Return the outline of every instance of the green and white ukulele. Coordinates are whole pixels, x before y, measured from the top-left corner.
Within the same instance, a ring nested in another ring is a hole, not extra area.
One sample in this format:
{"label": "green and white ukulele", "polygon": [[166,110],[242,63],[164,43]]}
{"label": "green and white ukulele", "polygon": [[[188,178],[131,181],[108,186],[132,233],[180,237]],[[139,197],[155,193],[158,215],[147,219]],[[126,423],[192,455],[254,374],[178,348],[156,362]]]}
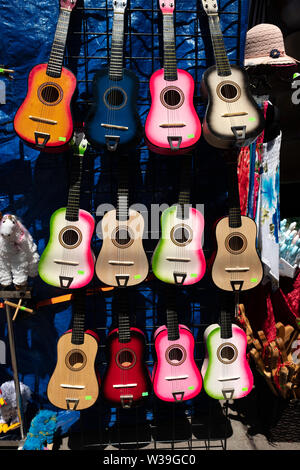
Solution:
{"label": "green and white ukulele", "polygon": [[41,256],[39,264],[39,274],[43,281],[52,286],[70,289],[82,288],[88,284],[93,277],[95,257],[91,247],[91,241],[94,229],[95,223],[94,219],[90,213],[80,208],[80,191],[83,159],[88,143],[83,133],[75,134],[72,141],[73,153],[73,159],[70,185],[67,206],[56,210],[52,215],[50,221],[50,235],[48,243],[44,251]]}
{"label": "green and white ukulele", "polygon": [[179,285],[189,285],[198,282],[204,275],[206,268],[206,263],[202,248],[202,238],[204,227],[204,218],[201,212],[190,206],[191,155],[187,155],[182,161],[181,186],[178,203],[166,209],[161,216],[161,237],[155,249],[152,259],[152,270],[156,277],[162,281],[167,283]]}
{"label": "green and white ukulele", "polygon": [[213,324],[207,327],[204,333],[204,341],[206,348],[205,358],[202,367],[201,372],[203,379],[203,385],[207,394],[213,398],[218,399],[234,399],[241,398],[249,394],[253,387],[253,376],[246,356],[247,342],[247,337],[244,331],[238,326],[232,322],[232,313],[222,310],[220,317],[220,324]]}

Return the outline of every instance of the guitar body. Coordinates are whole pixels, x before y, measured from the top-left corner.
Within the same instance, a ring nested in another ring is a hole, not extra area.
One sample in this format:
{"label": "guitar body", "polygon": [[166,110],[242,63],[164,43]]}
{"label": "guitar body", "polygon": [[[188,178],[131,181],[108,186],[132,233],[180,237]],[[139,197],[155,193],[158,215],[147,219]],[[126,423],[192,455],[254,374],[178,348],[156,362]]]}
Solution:
{"label": "guitar body", "polygon": [[[144,229],[144,220],[141,214],[134,210],[129,209],[129,219],[126,221],[119,221],[116,217],[116,210],[109,211],[104,216],[102,220],[102,232],[103,242],[96,264],[95,270],[99,279],[106,284],[112,286],[130,286],[138,284],[146,278],[149,269],[147,257],[144,250],[142,240]],[[123,239],[118,237],[123,234],[127,235]]]}
{"label": "guitar body", "polygon": [[47,64],[39,64],[32,69],[29,75],[28,82],[28,89],[26,97],[16,114],[14,120],[14,128],[19,137],[29,145],[44,151],[56,149],[59,150],[69,142],[73,134],[73,124],[71,112],[71,100],[76,87],[76,79],[72,72],[63,67],[60,77],[57,78],[46,75]]}
{"label": "guitar body", "polygon": [[167,154],[176,153],[187,153],[195,146],[201,135],[201,124],[193,104],[194,90],[194,81],[192,76],[184,70],[177,69],[177,80],[173,81],[166,81],[164,77],[164,69],[159,69],[151,76],[150,81],[151,106],[145,124],[145,133],[148,145],[150,149],[157,153]]}
{"label": "guitar body", "polygon": [[150,392],[151,380],[148,370],[144,362],[145,346],[145,338],[143,332],[137,328],[130,327],[130,342],[119,342],[119,336],[118,329],[112,330],[108,336],[109,362],[102,383],[101,391],[104,398],[115,406],[122,406],[125,408],[129,407],[133,404],[137,404],[143,400]]}
{"label": "guitar body", "polygon": [[154,392],[158,398],[164,401],[173,402],[178,402],[188,400],[193,398],[200,393],[202,386],[202,378],[194,359],[194,339],[190,330],[185,325],[179,325],[179,339],[174,341],[169,341],[167,327],[164,325],[156,330],[154,336],[154,342],[157,359],[154,365],[152,380]]}
{"label": "guitar body", "polygon": [[99,379],[95,371],[95,360],[98,349],[98,339],[96,334],[88,330],[84,334],[84,343],[79,345],[71,343],[72,334],[70,330],[59,338],[57,346],[57,364],[48,384],[47,393],[50,402],[57,407],[64,409],[82,410],[91,406],[96,402],[99,392]]}
{"label": "guitar body", "polygon": [[232,325],[232,337],[224,339],[221,338],[220,332],[221,330],[218,324],[208,326],[204,333],[204,339],[206,346],[206,356],[201,369],[203,380],[203,386],[207,394],[213,398],[218,399],[232,399],[241,398],[249,394],[253,387],[253,376],[246,357],[247,339],[246,335],[242,329],[236,325]]}
{"label": "guitar body", "polygon": [[[189,207],[189,217],[185,219],[177,218],[177,206],[173,205],[163,212],[161,218],[161,237],[159,242],[155,249],[152,259],[152,268],[153,272],[157,278],[166,283],[188,285],[198,282],[203,277],[206,267],[205,259],[202,248],[202,238],[204,226],[204,219],[201,213],[197,210],[193,208]],[[180,236],[182,236],[182,227],[184,227],[185,236],[180,243]]]}
{"label": "guitar body", "polygon": [[263,130],[264,126],[264,119],[261,111],[251,94],[249,90],[249,84],[246,72],[237,66],[231,65],[231,75],[227,76],[220,76],[218,75],[216,66],[212,66],[204,72],[201,85],[201,92],[208,102],[205,117],[203,123],[203,134],[207,142],[211,145],[215,147],[226,149],[233,147],[237,145],[244,146],[248,145],[256,139]]}
{"label": "guitar body", "polygon": [[242,281],[241,290],[246,290],[254,288],[261,282],[263,275],[263,271],[262,264],[256,250],[256,234],[257,230],[255,222],[249,217],[245,216],[241,216],[242,223],[240,227],[232,228],[229,225],[229,217],[222,218],[216,225],[216,230],[217,252],[212,267],[212,279],[216,286],[225,291],[232,291],[232,283],[238,283]]}
{"label": "guitar body", "polygon": [[86,122],[86,135],[91,144],[97,147],[108,147],[112,151],[119,147],[123,148],[137,144],[141,136],[141,126],[139,117],[137,113],[136,103],[139,84],[136,76],[131,70],[123,69],[123,79],[115,81],[109,79],[108,69],[102,69],[95,74],[93,81],[93,92],[94,102],[90,113]]}
{"label": "guitar body", "polygon": [[80,288],[88,284],[92,279],[94,272],[94,255],[91,249],[91,241],[94,229],[94,218],[86,210],[79,209],[79,220],[70,222],[66,220],[66,208],[61,208],[53,213],[50,220],[50,235],[48,243],[44,251],[41,256],[39,264],[39,274],[43,281],[53,286],[65,288]]}

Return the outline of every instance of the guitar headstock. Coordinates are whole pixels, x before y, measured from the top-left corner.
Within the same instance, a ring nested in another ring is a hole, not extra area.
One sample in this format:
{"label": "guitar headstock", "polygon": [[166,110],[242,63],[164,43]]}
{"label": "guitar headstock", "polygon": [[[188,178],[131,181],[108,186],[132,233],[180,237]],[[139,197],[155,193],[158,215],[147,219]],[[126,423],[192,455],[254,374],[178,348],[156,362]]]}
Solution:
{"label": "guitar headstock", "polygon": [[202,2],[203,8],[207,15],[219,14],[218,13],[218,5],[217,0],[202,0]]}
{"label": "guitar headstock", "polygon": [[175,0],[159,0],[159,2],[160,8],[163,14],[167,13],[168,14],[172,13],[174,12],[175,4]]}
{"label": "guitar headstock", "polygon": [[113,8],[114,12],[120,13],[124,13],[125,10],[127,6],[127,0],[113,0]]}
{"label": "guitar headstock", "polygon": [[72,139],[70,143],[74,155],[83,156],[86,150],[88,145],[88,141],[85,137],[85,135],[83,131],[77,132],[75,131]]}
{"label": "guitar headstock", "polygon": [[73,9],[76,5],[77,0],[60,0],[60,7],[69,11],[72,11]]}

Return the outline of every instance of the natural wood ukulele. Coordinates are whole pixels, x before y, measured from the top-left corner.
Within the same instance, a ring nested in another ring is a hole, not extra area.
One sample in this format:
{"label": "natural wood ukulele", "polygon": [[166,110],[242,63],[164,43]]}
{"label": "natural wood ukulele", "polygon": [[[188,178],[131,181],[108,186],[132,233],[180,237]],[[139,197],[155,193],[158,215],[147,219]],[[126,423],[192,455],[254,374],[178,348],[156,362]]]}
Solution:
{"label": "natural wood ukulele", "polygon": [[142,215],[135,210],[129,208],[128,169],[128,156],[122,155],[119,159],[119,176],[116,210],[112,210],[106,213],[101,221],[103,242],[100,252],[98,256],[95,268],[96,273],[99,279],[106,284],[112,286],[124,287],[139,284],[146,278],[149,268],[148,260],[143,247],[144,220]]}
{"label": "natural wood ukulele", "polygon": [[227,161],[228,175],[228,185],[229,215],[223,218],[217,223],[215,232],[217,244],[217,252],[212,267],[212,279],[216,286],[225,291],[233,291],[237,292],[254,288],[261,282],[263,274],[262,264],[256,248],[256,239],[257,229],[255,221],[249,217],[241,215],[237,173],[237,160]]}
{"label": "natural wood ukulele", "polygon": [[73,322],[72,329],[63,334],[60,338],[57,345],[57,364],[48,384],[47,393],[50,402],[61,409],[80,410],[91,407],[98,398],[100,381],[98,375],[95,370],[95,360],[98,349],[98,336],[92,330],[85,330],[85,290],[81,290],[74,293],[74,303]]}

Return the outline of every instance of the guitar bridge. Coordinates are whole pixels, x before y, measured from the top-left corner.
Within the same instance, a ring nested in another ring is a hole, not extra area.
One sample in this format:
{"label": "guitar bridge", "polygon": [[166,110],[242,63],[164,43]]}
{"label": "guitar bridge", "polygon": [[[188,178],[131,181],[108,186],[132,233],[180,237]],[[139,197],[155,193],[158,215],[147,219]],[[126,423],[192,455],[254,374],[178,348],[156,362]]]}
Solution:
{"label": "guitar bridge", "polygon": [[[37,148],[43,149],[46,145],[50,138],[50,134],[46,133],[39,132],[35,131],[34,133],[35,139],[35,144]],[[43,139],[42,140],[40,143],[39,139]]]}
{"label": "guitar bridge", "polygon": [[232,399],[234,393],[234,389],[233,388],[231,389],[222,389],[222,393],[224,398],[225,399],[227,400]]}
{"label": "guitar bridge", "polygon": [[174,271],[173,275],[175,284],[180,285],[182,285],[183,284],[185,279],[186,279],[187,274],[185,273],[175,273]]}
{"label": "guitar bridge", "polygon": [[[180,145],[182,141],[182,137],[180,136],[168,136],[168,140],[171,150],[178,150],[180,149]],[[174,142],[177,142],[177,145],[174,145]]]}
{"label": "guitar bridge", "polygon": [[245,140],[246,136],[246,126],[232,126],[231,129],[238,142],[243,141]]}
{"label": "guitar bridge", "polygon": [[120,136],[117,136],[105,135],[105,140],[107,148],[110,151],[116,151],[118,144],[120,140]]}
{"label": "guitar bridge", "polygon": [[133,400],[133,395],[121,395],[120,397],[122,408],[131,408]]}
{"label": "guitar bridge", "polygon": [[79,402],[79,399],[66,398],[67,409],[70,410],[76,410],[77,407]]}
{"label": "guitar bridge", "polygon": [[173,392],[172,394],[175,401],[176,402],[181,402],[183,401],[184,393],[186,392],[182,391],[177,391],[179,392]]}

